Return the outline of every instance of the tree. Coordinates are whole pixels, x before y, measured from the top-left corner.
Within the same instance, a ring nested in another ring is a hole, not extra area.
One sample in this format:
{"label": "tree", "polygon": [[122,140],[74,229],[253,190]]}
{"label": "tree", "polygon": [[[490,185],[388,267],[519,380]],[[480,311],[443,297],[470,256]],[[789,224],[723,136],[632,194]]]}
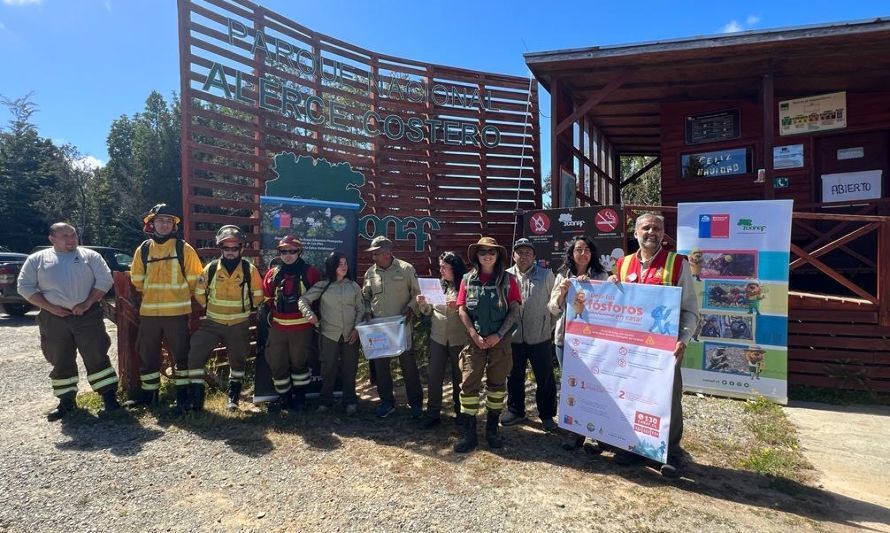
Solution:
{"label": "tree", "polygon": [[[621,204],[642,205],[660,205],[661,199],[661,163],[655,165],[632,183],[624,187],[621,192]],[[621,166],[621,178],[626,180],[652,161],[653,157],[641,156],[624,156],[620,158]]]}
{"label": "tree", "polygon": [[12,116],[7,128],[0,130],[0,244],[18,251],[27,252],[37,245],[46,244],[48,225],[63,218],[51,219],[37,207],[42,194],[55,187],[65,164],[61,151],[48,139],[40,137],[31,118],[38,108],[32,99],[32,92],[15,100],[0,95],[0,101],[9,111]]}
{"label": "tree", "polygon": [[146,100],[144,110],[131,118],[124,114],[113,122],[107,140],[109,162],[96,178],[94,188],[97,197],[108,199],[96,207],[98,217],[101,222],[99,230],[103,242],[126,249],[134,248],[143,237],[142,215],[157,203],[165,203],[181,211],[182,206],[180,141],[181,117],[179,99],[174,93],[171,105],[156,91],[152,91]]}

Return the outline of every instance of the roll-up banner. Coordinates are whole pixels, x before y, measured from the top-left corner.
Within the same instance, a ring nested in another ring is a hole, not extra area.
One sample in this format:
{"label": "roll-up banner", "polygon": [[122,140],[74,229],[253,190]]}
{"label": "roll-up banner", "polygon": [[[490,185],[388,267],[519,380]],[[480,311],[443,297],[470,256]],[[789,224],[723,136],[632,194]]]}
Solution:
{"label": "roll-up banner", "polygon": [[538,265],[556,271],[562,264],[565,252],[575,235],[586,235],[592,238],[597,249],[597,258],[607,272],[611,272],[617,260],[624,256],[624,219],[621,208],[617,206],[597,206],[527,211],[523,218],[524,225],[523,236],[529,239],[534,244]]}
{"label": "roll-up banner", "polygon": [[689,258],[702,319],[699,333],[687,349],[682,366],[684,390],[732,397],[745,398],[758,394],[781,404],[787,404],[787,350],[788,293],[791,223],[793,202],[789,200],[694,203],[678,204],[677,249]]}

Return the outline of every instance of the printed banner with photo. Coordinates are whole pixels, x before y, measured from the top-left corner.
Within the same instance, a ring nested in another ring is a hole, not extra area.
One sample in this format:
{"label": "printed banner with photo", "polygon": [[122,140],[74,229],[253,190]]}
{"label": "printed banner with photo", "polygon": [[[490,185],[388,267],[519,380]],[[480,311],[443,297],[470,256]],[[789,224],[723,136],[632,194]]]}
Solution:
{"label": "printed banner with photo", "polygon": [[673,378],[675,366],[674,350],[677,342],[681,289],[677,287],[637,284],[616,284],[609,282],[583,282],[573,281],[567,295],[564,366],[562,374],[558,424],[565,429],[664,463],[667,459]]}
{"label": "printed banner with photo", "polygon": [[685,390],[742,398],[751,397],[756,393],[782,404],[787,403],[787,338],[788,290],[792,200],[698,203],[678,204],[678,251],[688,256],[702,316],[700,332],[687,349],[682,368]]}
{"label": "printed banner with photo", "polygon": [[621,208],[617,206],[596,206],[529,211],[523,217],[524,224],[523,236],[529,239],[534,244],[538,266],[556,271],[562,264],[565,251],[576,235],[588,235],[593,239],[598,253],[598,259],[606,271],[612,271],[617,260],[624,256],[624,220]]}

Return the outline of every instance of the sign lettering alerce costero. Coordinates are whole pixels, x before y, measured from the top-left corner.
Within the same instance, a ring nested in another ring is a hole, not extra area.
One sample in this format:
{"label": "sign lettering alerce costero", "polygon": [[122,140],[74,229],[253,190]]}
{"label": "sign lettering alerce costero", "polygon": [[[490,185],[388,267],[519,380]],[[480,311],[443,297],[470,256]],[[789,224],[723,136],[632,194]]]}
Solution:
{"label": "sign lettering alerce costero", "polygon": [[[452,235],[488,234],[507,242],[511,237],[515,209],[529,210],[540,206],[540,175],[537,83],[527,78],[437,65],[373,52],[311,30],[247,0],[223,4],[204,0],[179,0],[183,117],[183,188],[186,236],[201,245],[217,220],[258,227],[250,213],[259,212],[259,197],[267,194],[264,182],[277,179],[275,155],[288,153],[335,165],[347,163],[364,181],[344,192],[344,196],[362,196],[359,218],[367,222],[358,239],[383,231],[394,216],[407,228],[413,223],[420,238],[435,230],[441,239],[419,238],[402,258],[432,265],[439,252],[457,247]],[[310,172],[298,176],[297,189],[310,191],[323,178]],[[305,199],[331,200],[300,195]]]}

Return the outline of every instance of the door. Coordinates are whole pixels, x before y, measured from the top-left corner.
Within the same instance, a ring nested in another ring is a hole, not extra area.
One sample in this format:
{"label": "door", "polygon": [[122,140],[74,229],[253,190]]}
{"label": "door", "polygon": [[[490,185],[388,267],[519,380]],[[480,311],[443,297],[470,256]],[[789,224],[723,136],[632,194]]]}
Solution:
{"label": "door", "polygon": [[[885,198],[890,197],[888,173],[890,169],[890,131],[878,131],[817,138],[815,145],[815,196],[821,202],[870,199]],[[829,187],[828,194],[838,193],[831,198],[826,197],[823,191],[823,178],[828,174],[836,177],[828,179],[835,185],[834,191]],[[879,180],[876,173],[880,173]]]}

